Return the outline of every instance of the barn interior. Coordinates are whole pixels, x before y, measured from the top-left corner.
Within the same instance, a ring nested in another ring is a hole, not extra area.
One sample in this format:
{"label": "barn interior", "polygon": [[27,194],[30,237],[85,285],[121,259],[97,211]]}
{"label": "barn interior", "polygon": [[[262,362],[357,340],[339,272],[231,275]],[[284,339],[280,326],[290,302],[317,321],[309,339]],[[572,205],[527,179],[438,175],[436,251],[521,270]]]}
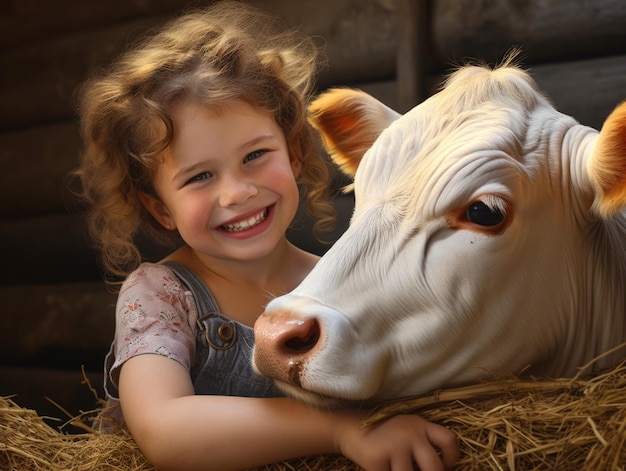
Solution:
{"label": "barn interior", "polygon": [[[0,396],[12,396],[16,402],[45,416],[61,418],[97,407],[96,396],[102,397],[102,363],[113,336],[115,295],[104,284],[97,256],[89,242],[81,209],[74,200],[68,175],[78,164],[81,146],[74,100],[76,89],[91,71],[108,63],[139,35],[188,9],[212,3],[207,0],[111,0],[104,2],[77,0],[3,0],[0,6],[0,164],[4,169],[0,174],[0,295],[3,310],[0,320]],[[465,59],[476,58],[495,65],[514,46],[523,50],[523,64],[559,110],[576,118],[579,122],[599,129],[614,106],[626,98],[626,3],[619,0],[566,0],[521,2],[513,0],[303,0],[289,3],[281,0],[246,0],[250,4],[281,16],[285,22],[315,37],[325,49],[328,61],[318,76],[318,91],[338,85],[363,89],[402,113],[436,92],[442,78]],[[339,218],[338,228],[326,236],[331,244],[347,226],[352,208],[352,195],[339,192],[345,181],[338,177],[334,191]],[[323,255],[329,246],[315,242],[305,217],[288,235],[295,244]],[[164,253],[146,242],[144,248],[146,260],[158,260]]]}

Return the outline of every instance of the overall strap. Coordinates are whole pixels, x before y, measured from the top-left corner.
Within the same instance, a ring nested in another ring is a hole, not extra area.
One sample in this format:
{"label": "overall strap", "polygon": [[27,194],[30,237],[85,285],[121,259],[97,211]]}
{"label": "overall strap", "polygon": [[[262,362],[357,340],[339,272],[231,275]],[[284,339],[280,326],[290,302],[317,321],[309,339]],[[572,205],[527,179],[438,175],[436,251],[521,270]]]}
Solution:
{"label": "overall strap", "polygon": [[197,275],[180,263],[169,261],[163,264],[168,266],[186,287],[193,293],[198,311],[195,357],[190,372],[191,377],[196,394],[207,394],[254,397],[278,397],[283,396],[271,379],[260,375],[252,368],[252,348],[254,344],[254,333],[253,328],[232,320],[221,314],[211,292]]}
{"label": "overall strap", "polygon": [[178,262],[170,261],[163,262],[163,264],[169,267],[194,295],[196,302],[199,316],[211,311],[219,314],[219,309],[211,293],[206,285],[197,275],[184,265]]}

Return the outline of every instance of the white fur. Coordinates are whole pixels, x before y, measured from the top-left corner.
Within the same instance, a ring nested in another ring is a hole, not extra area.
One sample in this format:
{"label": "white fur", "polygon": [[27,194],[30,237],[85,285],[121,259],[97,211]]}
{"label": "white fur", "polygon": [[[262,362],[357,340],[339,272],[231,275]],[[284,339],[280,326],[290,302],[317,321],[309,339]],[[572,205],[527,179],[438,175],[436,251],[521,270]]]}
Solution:
{"label": "white fur", "polygon": [[[321,343],[302,357],[301,388],[285,387],[310,402],[323,402],[303,390],[348,400],[385,400],[478,381],[485,372],[528,372],[556,377],[576,375],[578,368],[626,339],[625,309],[626,305],[626,225],[623,213],[604,220],[591,211],[595,195],[586,170],[598,132],[556,111],[538,91],[529,76],[515,67],[490,71],[479,67],[459,70],[449,81],[446,88],[389,125],[362,159],[355,177],[356,206],[349,228],[296,290],[271,302],[261,320],[275,315],[314,316],[321,323]],[[491,232],[454,223],[471,202],[479,200],[504,210],[509,221],[501,232]],[[605,367],[625,355],[622,350],[595,365]]]}

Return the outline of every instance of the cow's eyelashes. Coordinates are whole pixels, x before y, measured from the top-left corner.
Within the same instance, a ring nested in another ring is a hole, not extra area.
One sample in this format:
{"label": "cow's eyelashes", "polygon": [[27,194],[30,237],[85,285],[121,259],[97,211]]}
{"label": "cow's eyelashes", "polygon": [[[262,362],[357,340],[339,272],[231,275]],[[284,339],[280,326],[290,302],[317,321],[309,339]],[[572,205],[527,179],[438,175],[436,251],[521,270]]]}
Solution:
{"label": "cow's eyelashes", "polygon": [[491,227],[499,225],[505,218],[505,214],[504,210],[496,206],[491,206],[481,201],[476,201],[467,208],[466,215],[467,220],[480,226]]}

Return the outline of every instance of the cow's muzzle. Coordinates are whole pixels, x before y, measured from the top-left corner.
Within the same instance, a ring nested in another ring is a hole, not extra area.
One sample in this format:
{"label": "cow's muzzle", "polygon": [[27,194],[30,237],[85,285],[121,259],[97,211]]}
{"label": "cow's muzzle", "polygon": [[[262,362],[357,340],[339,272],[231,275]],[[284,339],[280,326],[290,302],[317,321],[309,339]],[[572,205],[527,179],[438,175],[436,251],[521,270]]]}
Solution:
{"label": "cow's muzzle", "polygon": [[255,323],[255,345],[253,359],[254,366],[260,374],[302,388],[302,377],[307,361],[319,345],[321,337],[321,329],[319,321],[313,317],[301,318],[287,311],[274,312],[262,314]]}

